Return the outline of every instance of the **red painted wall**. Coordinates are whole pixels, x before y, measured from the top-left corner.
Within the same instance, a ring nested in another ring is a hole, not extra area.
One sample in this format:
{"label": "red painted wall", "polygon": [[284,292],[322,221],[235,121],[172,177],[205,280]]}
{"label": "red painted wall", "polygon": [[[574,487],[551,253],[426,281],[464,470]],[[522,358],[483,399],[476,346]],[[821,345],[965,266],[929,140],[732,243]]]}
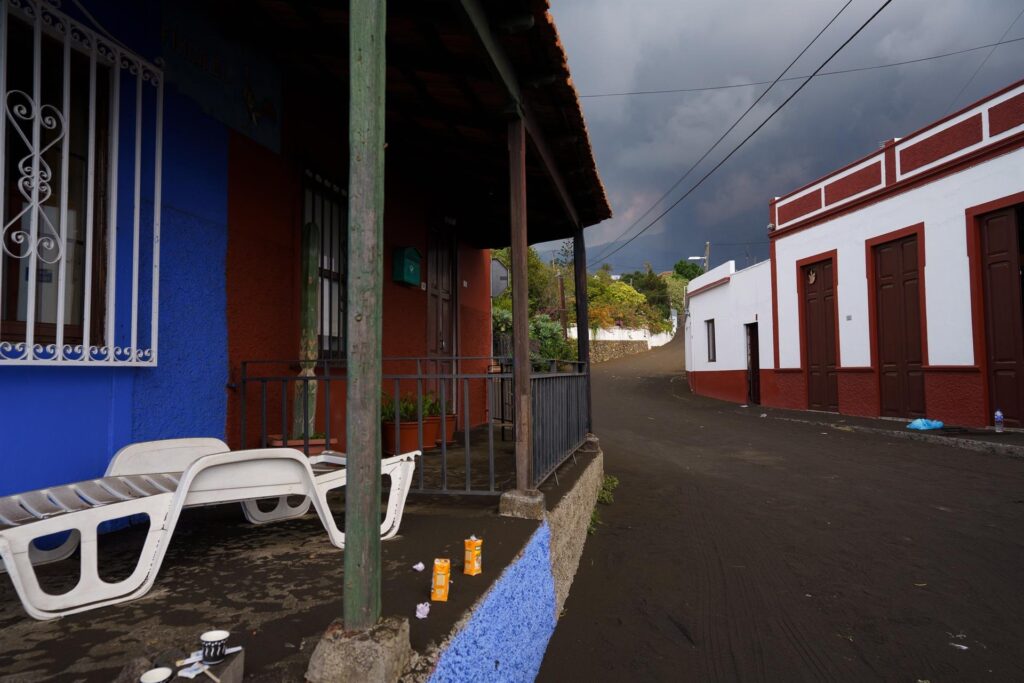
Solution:
{"label": "red painted wall", "polygon": [[944,369],[940,371],[925,369],[925,400],[929,418],[943,421],[949,424],[976,427],[982,427],[990,423],[991,417],[986,412],[986,387],[982,373],[976,369],[952,370]]}
{"label": "red painted wall", "polygon": [[[301,189],[299,173],[277,155],[233,131],[229,141],[228,174],[228,203],[227,294],[228,354],[232,383],[237,386],[242,360],[293,358],[297,356],[299,279],[298,254],[300,245]],[[238,389],[229,389],[226,429],[227,441],[234,448],[240,447],[240,402]],[[248,398],[249,446],[258,433],[259,393],[257,388]],[[275,391],[268,391],[267,415],[280,416],[280,388]],[[270,431],[281,431],[277,424]]]}
{"label": "red painted wall", "polygon": [[[490,250],[479,250],[461,244],[458,251],[459,257],[459,316],[460,324],[459,353],[463,356],[492,356],[491,329],[490,268]],[[469,383],[471,409],[470,414],[471,424],[475,426],[486,422],[486,381],[474,380]],[[466,361],[461,368],[464,373],[486,373],[489,364],[487,360],[475,361]]]}
{"label": "red painted wall", "polygon": [[784,371],[764,369],[761,372],[761,393],[762,405],[790,409],[807,409],[807,393],[806,380],[802,371]]}
{"label": "red painted wall", "polygon": [[746,403],[748,397],[747,374],[746,370],[732,370],[730,371],[696,371],[688,373],[689,382],[694,392],[701,395],[737,403]]}
{"label": "red painted wall", "polygon": [[[242,361],[297,358],[299,329],[298,308],[302,205],[302,169],[242,136],[232,133],[229,148],[228,250],[227,263],[228,350],[233,384],[238,385]],[[412,245],[426,256],[429,221],[442,215],[423,186],[408,179],[410,175],[394,165],[387,170],[384,220],[383,353],[384,357],[423,357],[427,349],[427,291],[391,281],[393,249]],[[460,323],[460,355],[488,356],[490,352],[489,252],[462,245],[459,250],[456,314]],[[330,432],[336,448],[344,450],[345,381],[341,378],[330,383],[331,406]],[[247,447],[258,447],[262,407],[259,384],[251,384],[247,398]],[[229,388],[226,434],[230,446],[240,448],[240,392]],[[280,382],[268,384],[266,407],[269,434],[282,432]],[[485,392],[483,381],[471,383],[470,416],[473,425],[486,421]],[[325,431],[327,383],[319,382],[317,431]],[[384,374],[413,374],[415,364],[385,361]],[[282,364],[266,367],[267,374],[294,377],[299,368]],[[399,383],[400,394],[416,391],[415,381]],[[481,361],[462,370],[486,372],[487,361]],[[385,380],[384,392],[393,393],[394,384]],[[284,428],[291,424],[289,410]],[[340,366],[334,373],[344,377]],[[426,279],[425,261],[421,278]]]}
{"label": "red painted wall", "polygon": [[837,374],[840,412],[844,414],[874,417],[880,414],[880,394],[877,373],[871,368],[853,370],[841,371]]}

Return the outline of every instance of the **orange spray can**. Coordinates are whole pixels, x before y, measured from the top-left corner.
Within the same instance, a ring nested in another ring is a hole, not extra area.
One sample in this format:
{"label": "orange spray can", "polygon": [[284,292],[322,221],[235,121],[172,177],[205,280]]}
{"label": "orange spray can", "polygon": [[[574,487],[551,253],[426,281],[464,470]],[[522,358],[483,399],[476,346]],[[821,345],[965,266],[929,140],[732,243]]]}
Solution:
{"label": "orange spray can", "polygon": [[449,592],[450,568],[450,559],[435,559],[433,572],[431,598],[432,601],[447,601]]}
{"label": "orange spray can", "polygon": [[464,574],[472,576],[478,575],[482,573],[482,539],[477,539],[474,535],[464,541]]}

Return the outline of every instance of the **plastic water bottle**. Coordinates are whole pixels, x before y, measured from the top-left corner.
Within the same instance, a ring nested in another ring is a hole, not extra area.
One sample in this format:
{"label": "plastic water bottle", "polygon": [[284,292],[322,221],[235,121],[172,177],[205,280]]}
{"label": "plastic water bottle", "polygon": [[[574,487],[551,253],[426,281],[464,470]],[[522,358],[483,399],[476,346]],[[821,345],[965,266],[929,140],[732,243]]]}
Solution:
{"label": "plastic water bottle", "polygon": [[1002,411],[997,409],[994,415],[994,424],[996,433],[1003,433],[1004,429],[1004,416]]}

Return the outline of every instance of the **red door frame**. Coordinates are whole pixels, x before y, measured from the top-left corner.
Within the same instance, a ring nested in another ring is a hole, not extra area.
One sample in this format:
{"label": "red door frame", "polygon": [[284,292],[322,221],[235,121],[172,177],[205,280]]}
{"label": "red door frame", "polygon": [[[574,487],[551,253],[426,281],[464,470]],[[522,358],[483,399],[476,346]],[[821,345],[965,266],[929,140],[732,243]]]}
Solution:
{"label": "red door frame", "polygon": [[798,315],[801,367],[804,383],[804,392],[806,401],[809,406],[809,370],[806,345],[805,294],[806,287],[802,273],[802,267],[828,261],[832,261],[832,272],[834,299],[833,299],[836,353],[835,364],[838,372],[841,367],[841,349],[838,306],[838,253],[837,248],[797,260],[795,264],[796,278],[798,285]]}
{"label": "red door frame", "polygon": [[992,416],[991,393],[987,355],[987,343],[985,337],[984,287],[980,262],[981,257],[980,217],[995,211],[1024,203],[1024,192],[1020,192],[965,209],[967,248],[969,264],[973,341],[975,365],[982,374],[984,411],[990,425]]}
{"label": "red door frame", "polygon": [[[878,345],[877,323],[876,280],[874,249],[877,246],[914,235],[917,239],[919,279],[919,298],[921,337],[922,369],[926,374],[929,368],[925,273],[925,226],[922,222],[865,240],[866,275],[868,290],[868,300],[870,364],[876,387],[879,407],[881,407],[881,378]],[[927,408],[927,391],[925,391],[925,399]]]}

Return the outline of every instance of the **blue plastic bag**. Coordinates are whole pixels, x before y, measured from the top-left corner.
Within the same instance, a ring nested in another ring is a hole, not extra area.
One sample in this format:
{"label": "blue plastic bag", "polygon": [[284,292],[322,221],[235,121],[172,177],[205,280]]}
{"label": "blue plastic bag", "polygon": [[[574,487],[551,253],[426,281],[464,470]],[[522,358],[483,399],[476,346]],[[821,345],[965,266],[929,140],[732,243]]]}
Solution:
{"label": "blue plastic bag", "polygon": [[942,421],[919,418],[914,420],[907,425],[908,429],[923,431],[938,429],[942,429],[944,427],[944,423]]}

